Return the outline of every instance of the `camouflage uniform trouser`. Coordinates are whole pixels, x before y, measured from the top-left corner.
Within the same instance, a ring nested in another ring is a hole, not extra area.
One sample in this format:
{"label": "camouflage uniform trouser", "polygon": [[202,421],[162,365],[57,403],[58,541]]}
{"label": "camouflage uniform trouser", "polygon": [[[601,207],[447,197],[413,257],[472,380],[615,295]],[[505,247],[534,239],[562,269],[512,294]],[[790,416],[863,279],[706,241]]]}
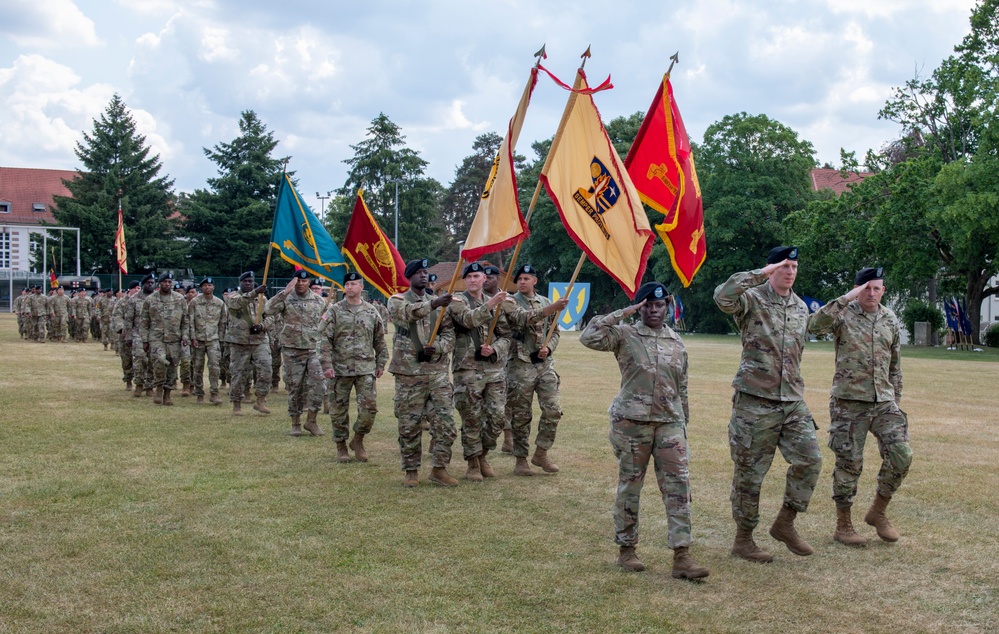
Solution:
{"label": "camouflage uniform trouser", "polygon": [[171,390],[175,390],[177,386],[178,368],[180,362],[182,346],[180,342],[167,343],[160,341],[151,341],[149,345],[149,362],[152,366],[153,376],[153,382],[152,387],[157,388],[161,387]]}
{"label": "camouflage uniform trouser", "polygon": [[75,318],[76,326],[76,341],[81,342],[87,342],[88,338],[88,334],[89,318],[85,317]]}
{"label": "camouflage uniform trouser", "polygon": [[52,326],[50,334],[49,332],[50,337],[59,340],[65,340],[68,335],[68,319],[66,315],[61,315],[57,314],[52,321]]}
{"label": "camouflage uniform trouser", "polygon": [[[282,359],[285,369],[285,379],[288,392],[288,412],[290,416],[301,415],[304,411],[315,412],[321,411],[326,388],[321,363],[316,349],[300,349],[284,347],[282,351]],[[268,388],[271,384],[268,376]]]}
{"label": "camouflage uniform trouser", "polygon": [[864,449],[868,431],[877,439],[882,463],[877,479],[877,492],[885,498],[891,498],[906,476],[912,460],[912,453],[909,444],[907,417],[893,401],[876,403],[841,399],[830,397],[830,416],[831,420],[829,446],[835,454],[836,460],[833,475],[833,498],[838,508],[850,508],[857,492],[857,483],[863,468]]}
{"label": "camouflage uniform trouser", "polygon": [[762,398],[736,391],[733,400],[733,410],[729,425],[730,454],[734,464],[734,474],[730,498],[734,519],[739,529],[752,530],[759,524],[759,501],[762,482],[770,469],[777,447],[790,465],[787,471],[783,504],[799,512],[806,511],[821,470],[821,455],[815,433],[816,425],[804,401],[778,401]]}
{"label": "camouflage uniform trouser", "polygon": [[133,372],[133,377],[136,387],[140,386],[146,389],[152,389],[153,385],[152,366],[143,348],[142,341],[137,333],[132,336],[132,346],[131,346],[133,358],[132,362]]}
{"label": "camouflage uniform trouser", "polygon": [[[282,348],[279,342],[272,342],[271,345],[272,384],[271,385],[274,390],[278,388],[282,377],[281,373],[282,361]],[[287,375],[285,375],[285,382],[287,388]],[[273,339],[277,339],[276,335]]]}
{"label": "camouflage uniform trouser", "polygon": [[190,345],[181,347],[181,355],[179,363],[179,377],[182,385],[189,385],[192,381],[192,354]]}
{"label": "camouflage uniform trouser", "polygon": [[204,373],[206,358],[209,372],[210,393],[214,395],[219,393],[220,360],[221,356],[219,340],[197,342],[197,347],[192,348],[192,381],[195,395],[204,397],[205,393],[204,388]]}
{"label": "camouflage uniform trouser", "polygon": [[228,383],[231,383],[231,345],[220,341],[221,358],[220,363],[220,381]]}
{"label": "camouflage uniform trouser", "polygon": [[127,383],[133,381],[133,352],[132,348],[133,344],[132,340],[126,336],[121,336],[119,340],[118,350],[121,361],[122,372],[123,372],[122,380]]}
{"label": "camouflage uniform trouser", "polygon": [[24,339],[25,330],[24,323],[25,325],[25,320],[24,316],[20,313],[16,313],[18,328],[19,336]]}
{"label": "camouflage uniform trouser", "polygon": [[333,441],[340,442],[348,440],[349,436],[349,406],[351,389],[354,389],[357,407],[357,416],[353,430],[355,434],[366,435],[370,433],[377,413],[377,405],[376,380],[374,374],[355,376],[336,376],[332,382],[332,397],[330,405],[330,414],[333,432]]}
{"label": "camouflage uniform trouser", "polygon": [[691,545],[690,496],[686,431],[684,422],[664,422],[634,421],[612,415],[610,425],[610,441],[618,462],[619,471],[617,492],[614,509],[615,543],[622,546],[636,546],[639,541],[639,508],[640,496],[649,462],[652,457],[658,484],[667,513],[668,535],[668,546],[672,549]]}
{"label": "camouflage uniform trouser", "polygon": [[106,318],[100,318],[100,330],[102,343],[106,346],[110,345],[113,347],[115,344],[115,340],[111,333],[110,324],[110,315]]}
{"label": "camouflage uniform trouser", "polygon": [[45,321],[46,320],[45,316],[32,316],[30,319],[30,338],[36,341],[44,341],[46,332]]}
{"label": "camouflage uniform trouser", "polygon": [[256,370],[255,394],[259,397],[266,397],[270,389],[271,381],[271,362],[270,349],[268,343],[264,342],[259,344],[241,344],[229,343],[231,360],[230,365],[230,387],[229,394],[231,402],[241,402],[249,388],[254,369]]}
{"label": "camouflage uniform trouser", "polygon": [[507,406],[513,437],[513,456],[518,457],[527,457],[529,453],[530,433],[534,393],[537,393],[541,412],[535,443],[537,447],[547,450],[551,448],[555,440],[556,430],[563,413],[560,407],[559,398],[560,379],[551,362],[535,364],[511,358],[507,378]]}
{"label": "camouflage uniform trouser", "polygon": [[401,454],[401,467],[405,471],[418,469],[421,464],[422,444],[422,432],[421,421],[426,413],[431,426],[432,446],[432,463],[434,467],[448,467],[452,456],[452,446],[457,435],[453,418],[454,404],[452,386],[445,372],[427,375],[395,375],[394,415],[398,418],[398,438]]}
{"label": "camouflage uniform trouser", "polygon": [[454,403],[461,417],[461,436],[463,455],[466,460],[496,448],[496,438],[501,434],[505,419],[505,411],[507,394],[505,374],[495,372],[489,373],[478,370],[458,370],[453,373],[454,385]]}

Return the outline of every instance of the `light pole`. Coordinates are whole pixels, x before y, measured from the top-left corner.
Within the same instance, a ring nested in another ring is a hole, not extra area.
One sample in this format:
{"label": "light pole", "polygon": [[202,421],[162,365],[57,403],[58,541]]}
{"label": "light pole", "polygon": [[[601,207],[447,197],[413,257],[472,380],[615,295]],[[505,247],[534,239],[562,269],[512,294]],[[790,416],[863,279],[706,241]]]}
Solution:
{"label": "light pole", "polygon": [[395,229],[394,246],[398,251],[398,233],[399,211],[398,184],[404,180],[396,177],[396,179],[391,179],[387,182],[395,184]]}
{"label": "light pole", "polygon": [[316,196],[320,201],[321,211],[320,218],[321,222],[325,223],[325,218],[326,208],[325,201],[331,198],[332,192],[328,191],[326,195],[324,196],[317,192]]}

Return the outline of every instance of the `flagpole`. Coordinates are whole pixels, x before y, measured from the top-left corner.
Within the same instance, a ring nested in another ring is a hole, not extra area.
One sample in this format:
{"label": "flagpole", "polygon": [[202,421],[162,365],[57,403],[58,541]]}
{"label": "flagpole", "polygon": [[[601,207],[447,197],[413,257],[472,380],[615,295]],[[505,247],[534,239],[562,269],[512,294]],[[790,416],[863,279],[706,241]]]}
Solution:
{"label": "flagpole", "polygon": [[[272,220],[272,233],[268,241],[267,249],[267,253],[261,285],[266,286],[273,249],[272,245],[278,200],[276,198],[274,218]],[[258,308],[254,323],[258,325],[260,324],[265,301],[266,291],[258,297]],[[280,193],[280,189],[284,184],[289,159],[287,157],[284,162],[278,193]]]}
{"label": "flagpole", "polygon": [[[566,290],[566,298],[570,297],[576,280],[586,259],[586,253],[582,252],[579,260]],[[549,329],[543,345],[541,347],[542,350],[547,347],[558,325],[559,318],[557,313]]]}
{"label": "flagpole", "polygon": [[[432,346],[440,326],[447,307],[442,307],[443,309],[439,314],[427,345]],[[455,286],[459,271],[464,261],[464,257],[460,256],[450,282],[448,289],[447,294],[451,294]]]}

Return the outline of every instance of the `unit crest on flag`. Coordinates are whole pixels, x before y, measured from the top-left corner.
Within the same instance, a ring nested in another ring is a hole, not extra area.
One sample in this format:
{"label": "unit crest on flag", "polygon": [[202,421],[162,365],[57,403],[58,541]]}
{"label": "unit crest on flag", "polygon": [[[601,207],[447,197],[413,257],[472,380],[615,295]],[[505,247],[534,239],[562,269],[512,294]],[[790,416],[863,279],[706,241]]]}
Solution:
{"label": "unit crest on flag", "polygon": [[593,157],[590,166],[590,171],[592,182],[591,186],[587,188],[579,187],[573,196],[574,199],[598,226],[606,239],[610,240],[610,234],[606,225],[601,216],[605,212],[615,205],[620,195],[620,187],[605,166],[597,157]]}

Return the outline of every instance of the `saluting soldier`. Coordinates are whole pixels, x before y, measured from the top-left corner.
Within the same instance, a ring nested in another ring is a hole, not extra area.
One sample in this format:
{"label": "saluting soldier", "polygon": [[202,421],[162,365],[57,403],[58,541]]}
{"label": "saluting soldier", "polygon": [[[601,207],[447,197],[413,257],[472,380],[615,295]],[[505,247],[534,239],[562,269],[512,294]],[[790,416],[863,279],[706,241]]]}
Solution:
{"label": "saluting soldier", "polygon": [[[672,574],[674,578],[698,579],[708,576],[709,570],[696,564],[688,552],[691,542],[689,466],[686,429],[689,422],[687,353],[680,337],[665,324],[668,292],[665,286],[657,282],[649,282],[640,287],[631,306],[593,319],[580,336],[580,343],[591,349],[614,352],[622,376],[620,389],[610,407],[610,439],[620,469],[614,512],[615,540],[620,549],[617,564],[627,571],[642,571],[646,568],[637,555],[639,501],[650,457],[653,462],[668,520],[668,547],[674,551]],[[637,324],[621,322],[636,311],[642,320]]]}
{"label": "saluting soldier", "polygon": [[886,542],[897,542],[899,534],[885,515],[886,508],[908,472],[912,459],[906,414],[899,408],[902,394],[902,379],[900,345],[900,323],[894,312],[880,303],[885,290],[882,267],[866,267],[856,273],[853,290],[817,310],[809,319],[808,330],[815,335],[834,334],[836,361],[830,400],[830,430],[829,445],[836,457],[833,479],[833,497],[837,510],[837,522],[833,539],[848,546],[865,546],[867,541],[852,526],[851,511],[863,465],[865,441],[869,432],[876,437],[882,462],[877,478],[877,490],[872,504],[864,519],[867,524],[874,526],[879,537]]}
{"label": "saluting soldier", "polygon": [[[453,417],[453,389],[448,376],[449,356],[454,347],[454,328],[446,309],[453,299],[449,293],[436,298],[426,295],[429,262],[425,258],[407,262],[404,273],[410,284],[410,290],[392,296],[388,302],[389,313],[395,327],[392,355],[389,368],[395,379],[394,413],[398,420],[398,440],[400,447],[402,468],[405,473],[403,486],[414,487],[418,485],[418,470],[421,465],[422,449],[422,433],[421,420],[426,414],[431,426],[432,446],[432,469],[428,480],[442,486],[457,486],[458,481],[448,473],[456,432]],[[440,319],[440,327],[432,346],[428,344],[441,309],[445,313]]]}
{"label": "saluting soldier", "polygon": [[173,405],[170,393],[177,388],[178,370],[182,353],[182,347],[188,344],[190,337],[190,329],[188,303],[184,295],[173,290],[173,275],[167,272],[161,274],[158,279],[159,289],[143,302],[140,314],[140,337],[153,369],[154,403],[168,406]]}
{"label": "saluting soldier", "polygon": [[265,312],[269,315],[281,315],[283,324],[279,337],[288,393],[288,412],[292,422],[291,435],[302,436],[300,418],[303,411],[308,415],[304,428],[314,436],[325,435],[317,423],[317,415],[321,408],[325,391],[322,366],[318,355],[320,322],[325,306],[322,298],[311,291],[308,272],[303,269],[295,272],[286,287],[267,302]]}
{"label": "saluting soldier", "polygon": [[803,556],[811,555],[815,551],[795,530],[793,523],[797,515],[806,511],[821,469],[821,456],[815,434],[816,425],[804,399],[804,384],[800,370],[808,317],[807,306],[792,290],[798,267],[798,248],[780,245],[769,252],[766,266],[752,271],[736,273],[714,290],[714,301],[723,312],[732,315],[740,331],[743,348],[740,366],[732,384],[735,391],[729,429],[730,454],[735,467],[730,501],[737,530],[731,554],[756,562],[772,562],[773,556],[755,545],[752,534],[759,521],[760,489],[778,448],[789,465],[782,507],[769,532],[772,537],[784,543],[792,553]]}
{"label": "saluting soldier", "polygon": [[192,380],[197,403],[204,403],[204,371],[207,359],[209,373],[210,401],[213,405],[220,405],[219,384],[221,353],[219,340],[224,332],[227,312],[223,301],[214,295],[214,279],[206,276],[199,284],[200,292],[189,304],[192,328],[191,344],[192,348]]}
{"label": "saluting soldier", "polygon": [[242,415],[241,404],[255,369],[256,377],[254,388],[256,399],[252,409],[266,415],[271,413],[265,401],[271,384],[271,357],[267,335],[258,319],[258,298],[265,295],[266,287],[255,283],[254,272],[248,271],[239,276],[239,288],[229,293],[225,301],[227,312],[227,325],[224,340],[230,346],[230,397],[233,415]]}
{"label": "saluting soldier", "polygon": [[[361,463],[369,459],[362,440],[371,431],[377,411],[376,380],[381,377],[388,359],[384,325],[376,309],[362,298],[364,283],[359,273],[351,272],[344,277],[344,299],[329,306],[323,314],[320,327],[321,343],[321,359],[325,378],[333,380],[330,411],[334,439],[337,449],[337,461],[343,463],[350,462],[350,450]],[[349,403],[352,388],[355,394],[357,414],[353,429],[354,435],[348,446],[349,431]]]}

